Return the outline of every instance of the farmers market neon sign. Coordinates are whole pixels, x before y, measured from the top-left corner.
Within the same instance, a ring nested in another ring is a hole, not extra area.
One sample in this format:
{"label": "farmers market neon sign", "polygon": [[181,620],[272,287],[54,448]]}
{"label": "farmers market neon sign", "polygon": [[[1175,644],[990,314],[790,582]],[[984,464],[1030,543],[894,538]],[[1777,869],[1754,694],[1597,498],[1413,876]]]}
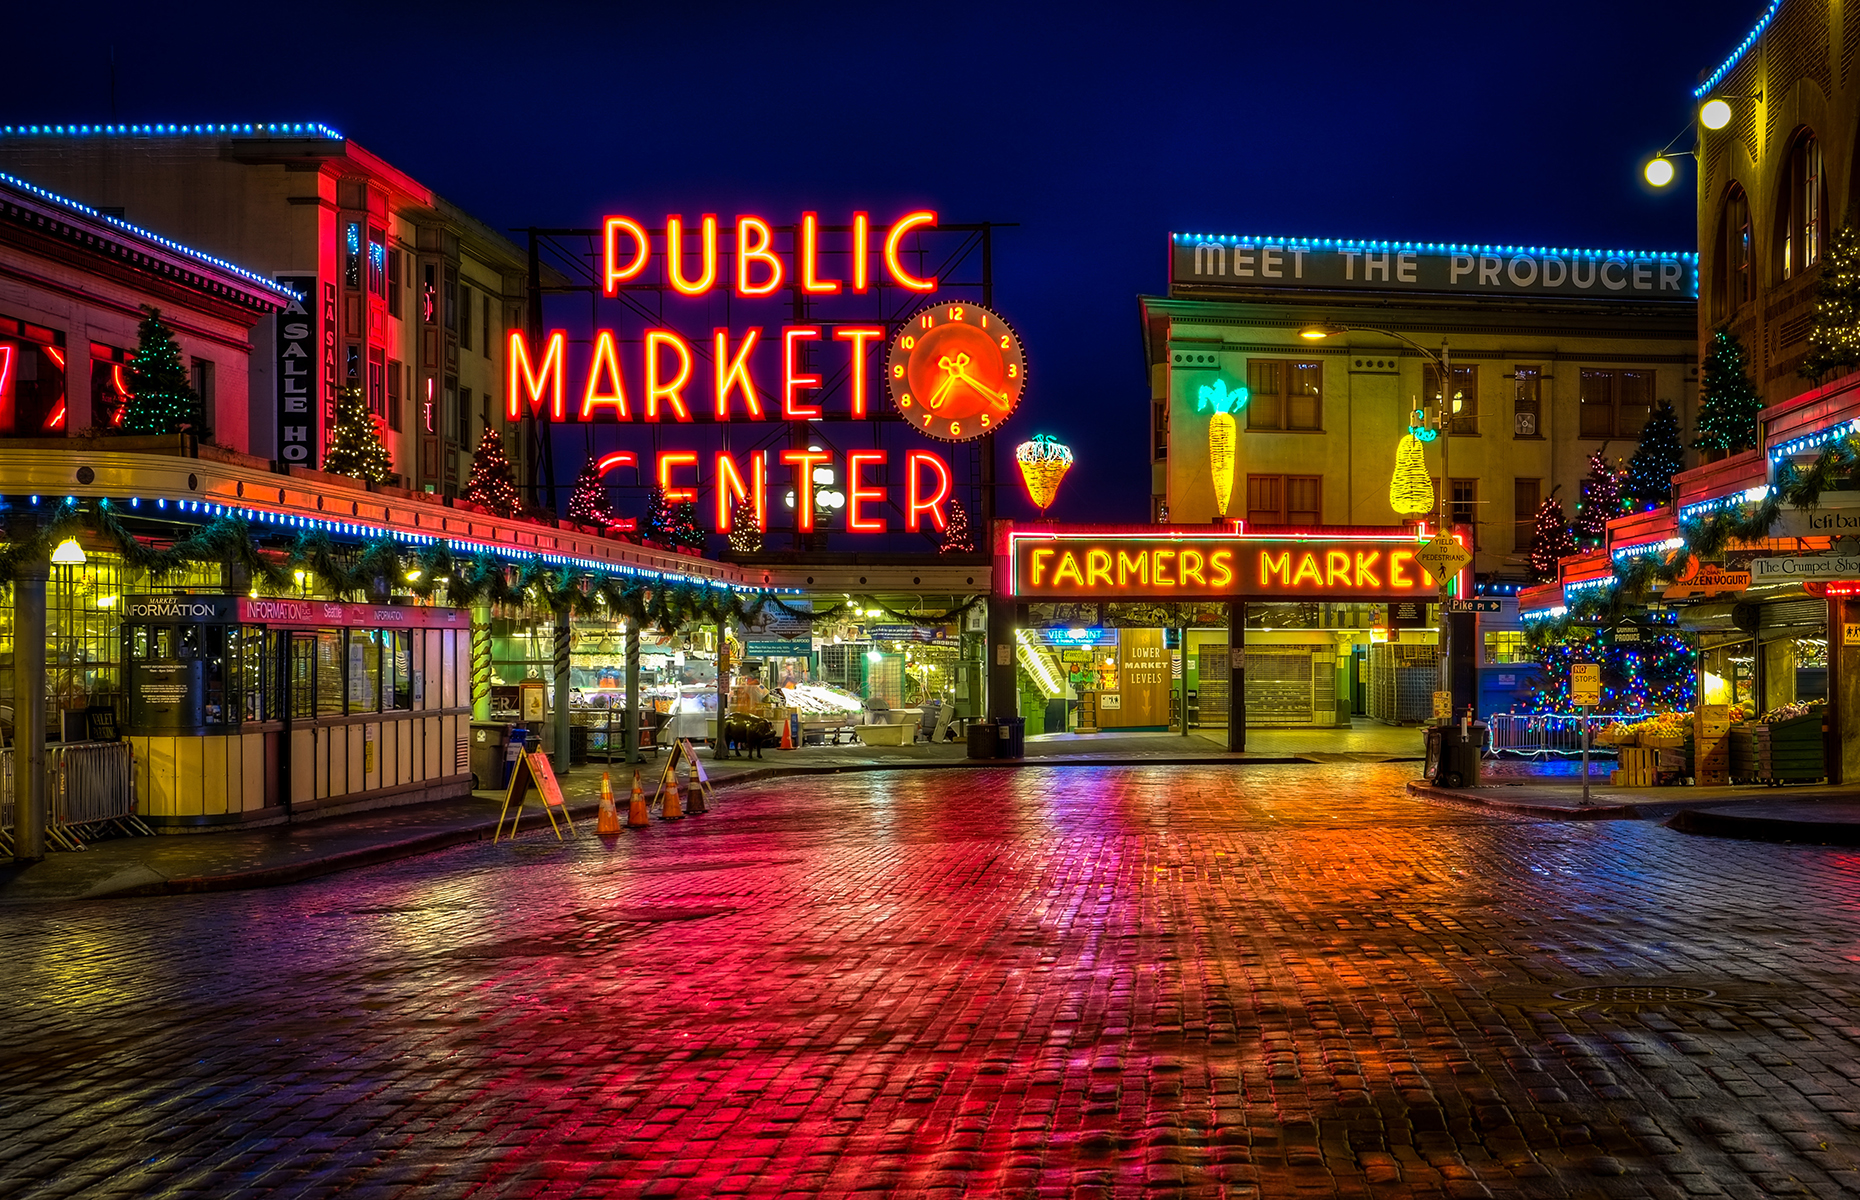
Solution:
{"label": "farmers market neon sign", "polygon": [[1421,545],[1412,535],[1337,534],[1297,538],[1282,536],[1129,533],[1037,533],[1016,531],[1007,537],[1011,572],[1009,594],[1020,598],[1185,599],[1348,599],[1430,597],[1439,589],[1432,575],[1415,560]]}

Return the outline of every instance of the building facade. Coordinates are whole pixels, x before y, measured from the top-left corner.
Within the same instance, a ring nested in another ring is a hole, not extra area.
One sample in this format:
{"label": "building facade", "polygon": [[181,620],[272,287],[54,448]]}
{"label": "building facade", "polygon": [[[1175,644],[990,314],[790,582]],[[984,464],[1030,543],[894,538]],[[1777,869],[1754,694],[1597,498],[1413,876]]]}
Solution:
{"label": "building facade", "polygon": [[[249,409],[227,403],[212,440],[244,453],[312,470],[321,463],[340,387],[359,387],[382,424],[401,485],[452,497],[464,488],[473,448],[486,428],[505,429],[505,333],[527,317],[528,254],[429,188],[325,125],[0,126],[0,168],[110,214],[243,265],[302,293],[304,302],[254,329]],[[77,434],[92,421],[84,412],[67,429]],[[118,361],[134,343],[111,345]],[[528,456],[514,454],[522,480]],[[308,356],[310,375],[296,373]]]}

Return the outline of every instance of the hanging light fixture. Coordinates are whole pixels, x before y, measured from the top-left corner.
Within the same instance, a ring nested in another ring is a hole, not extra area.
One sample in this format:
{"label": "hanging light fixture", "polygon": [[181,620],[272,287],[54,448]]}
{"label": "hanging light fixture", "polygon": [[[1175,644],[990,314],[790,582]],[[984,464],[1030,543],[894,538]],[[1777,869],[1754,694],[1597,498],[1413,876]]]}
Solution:
{"label": "hanging light fixture", "polygon": [[67,538],[54,549],[50,560],[53,564],[70,566],[86,564],[87,559],[86,553],[75,538]]}
{"label": "hanging light fixture", "polygon": [[1061,482],[1074,463],[1074,457],[1070,448],[1048,435],[1038,435],[1016,447],[1015,454],[1027,493],[1043,516],[1055,499]]}

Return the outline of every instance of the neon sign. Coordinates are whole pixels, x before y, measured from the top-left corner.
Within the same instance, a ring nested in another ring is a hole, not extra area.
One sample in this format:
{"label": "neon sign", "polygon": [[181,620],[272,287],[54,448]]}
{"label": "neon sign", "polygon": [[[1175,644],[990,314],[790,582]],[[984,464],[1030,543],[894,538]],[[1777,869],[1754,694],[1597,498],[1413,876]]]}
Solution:
{"label": "neon sign", "polygon": [[1020,598],[1087,599],[1272,599],[1276,598],[1345,599],[1432,597],[1438,588],[1433,578],[1415,559],[1421,545],[1412,535],[1318,534],[1303,538],[1246,535],[1056,534],[1015,532],[1009,535],[1010,594]]}

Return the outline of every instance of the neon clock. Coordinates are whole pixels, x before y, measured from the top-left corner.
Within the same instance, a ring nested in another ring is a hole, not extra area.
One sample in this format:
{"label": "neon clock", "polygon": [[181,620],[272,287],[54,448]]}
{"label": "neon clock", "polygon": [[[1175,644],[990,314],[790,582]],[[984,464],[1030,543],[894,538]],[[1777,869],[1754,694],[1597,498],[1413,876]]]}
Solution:
{"label": "neon clock", "polygon": [[984,307],[967,303],[943,303],[921,311],[906,323],[891,344],[885,369],[894,403],[904,419],[921,432],[940,441],[963,442],[991,433],[1014,411],[1024,390],[1026,366],[1019,338],[1004,319]]}

